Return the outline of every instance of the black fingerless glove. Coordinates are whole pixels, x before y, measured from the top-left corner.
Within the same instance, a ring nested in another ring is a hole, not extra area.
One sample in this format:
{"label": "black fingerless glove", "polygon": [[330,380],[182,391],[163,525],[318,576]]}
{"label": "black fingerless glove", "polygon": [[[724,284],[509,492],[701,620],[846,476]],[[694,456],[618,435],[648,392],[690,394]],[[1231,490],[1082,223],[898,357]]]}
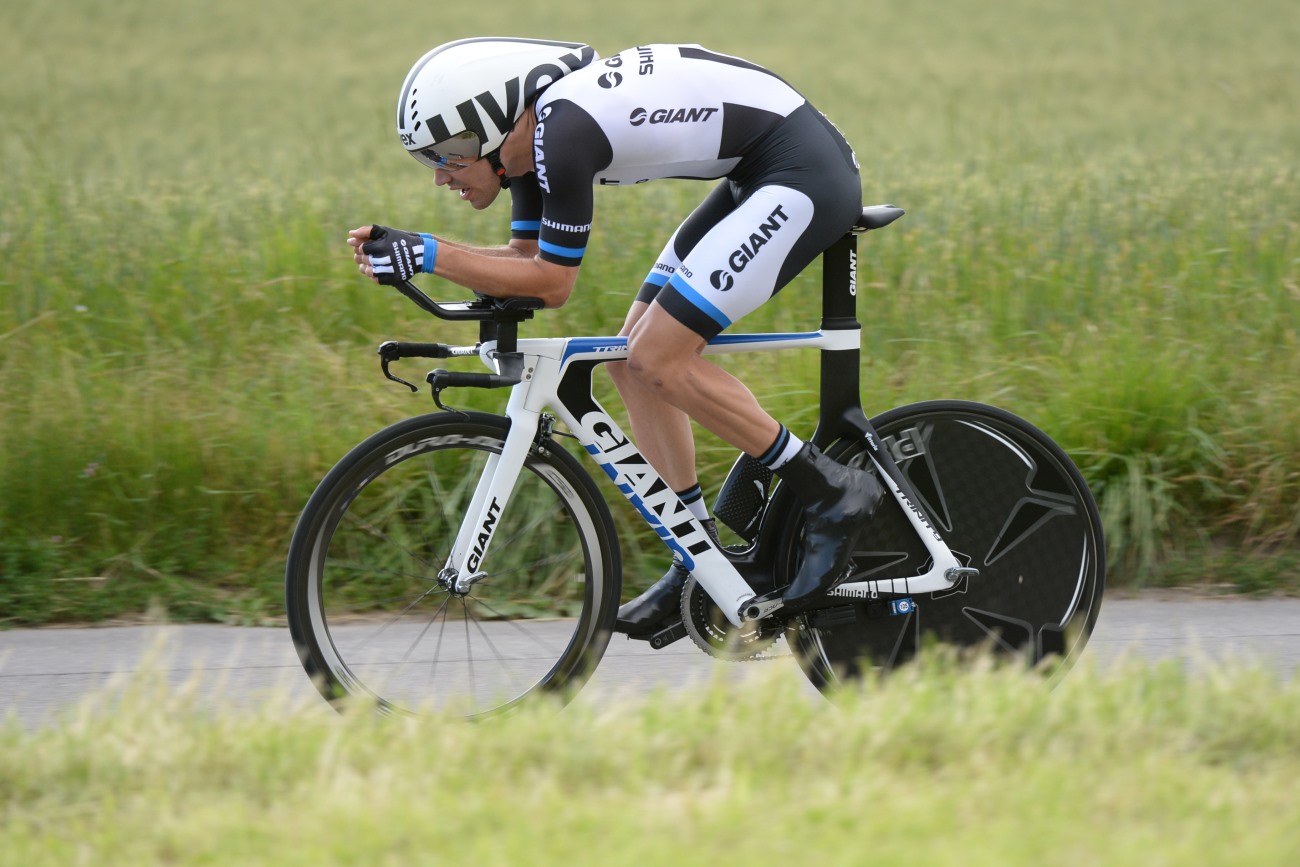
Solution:
{"label": "black fingerless glove", "polygon": [[371,230],[371,238],[362,245],[361,249],[364,254],[370,256],[373,272],[378,282],[384,285],[394,285],[409,280],[419,273],[433,273],[435,264],[438,242],[431,234],[409,232],[384,226],[374,225]]}

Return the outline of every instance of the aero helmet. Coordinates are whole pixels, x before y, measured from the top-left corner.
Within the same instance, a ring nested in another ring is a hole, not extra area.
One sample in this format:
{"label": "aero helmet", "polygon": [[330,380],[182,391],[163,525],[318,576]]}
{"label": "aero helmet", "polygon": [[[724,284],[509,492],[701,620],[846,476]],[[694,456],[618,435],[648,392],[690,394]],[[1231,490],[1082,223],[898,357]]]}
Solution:
{"label": "aero helmet", "polygon": [[431,50],[416,63],[405,79],[397,105],[397,130],[405,148],[422,163],[435,169],[488,157],[501,175],[496,153],[510,130],[540,89],[599,58],[596,52],[587,44],[504,37],[482,37],[449,42]]}

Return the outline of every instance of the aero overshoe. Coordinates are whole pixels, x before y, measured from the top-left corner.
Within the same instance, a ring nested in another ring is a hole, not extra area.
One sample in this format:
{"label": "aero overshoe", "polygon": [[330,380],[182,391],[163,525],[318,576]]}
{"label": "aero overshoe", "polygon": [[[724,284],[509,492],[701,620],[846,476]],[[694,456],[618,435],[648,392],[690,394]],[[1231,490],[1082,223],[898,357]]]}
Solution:
{"label": "aero overshoe", "polygon": [[[675,560],[662,578],[639,596],[620,607],[614,631],[626,634],[633,638],[648,638],[681,618],[681,596],[690,573],[682,564]],[[716,546],[720,545],[714,519],[708,519],[700,522]]]}
{"label": "aero overshoe", "polygon": [[845,575],[855,547],[884,497],[884,489],[873,473],[840,464],[826,457],[813,445],[807,442],[797,455],[776,473],[805,507],[804,554],[798,574],[783,594],[782,613],[796,614],[817,606]]}
{"label": "aero overshoe", "polygon": [[619,608],[615,630],[635,638],[647,638],[671,624],[680,617],[681,604],[680,600],[689,571],[675,560],[662,578],[639,596]]}

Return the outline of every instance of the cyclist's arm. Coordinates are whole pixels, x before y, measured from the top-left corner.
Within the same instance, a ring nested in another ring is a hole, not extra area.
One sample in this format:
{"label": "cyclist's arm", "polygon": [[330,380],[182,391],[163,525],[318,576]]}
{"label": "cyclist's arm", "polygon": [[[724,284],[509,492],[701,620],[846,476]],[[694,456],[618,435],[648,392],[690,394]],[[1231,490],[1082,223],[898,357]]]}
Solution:
{"label": "cyclist's arm", "polygon": [[478,247],[439,237],[439,256],[446,250],[453,248],[470,251],[486,257],[499,258],[530,258],[537,255],[538,251],[537,241],[533,239],[512,239],[507,245],[488,247]]}
{"label": "cyclist's arm", "polygon": [[[515,255],[500,255],[501,248],[493,248],[489,251],[461,246],[444,247],[440,238],[434,274],[477,292],[497,297],[539,297],[547,307],[560,307],[567,301],[576,282],[578,268],[553,264],[542,259],[536,254],[536,241],[512,240],[508,248],[515,251]],[[527,255],[526,245],[532,245],[533,255]]]}
{"label": "cyclist's arm", "polygon": [[565,303],[574,285],[577,269],[561,267],[541,260],[538,238],[542,222],[544,204],[535,174],[530,173],[513,180],[511,186],[511,239],[505,247],[476,247],[440,238],[435,274],[484,294],[505,297],[516,296],[539,297],[549,307],[558,307]]}

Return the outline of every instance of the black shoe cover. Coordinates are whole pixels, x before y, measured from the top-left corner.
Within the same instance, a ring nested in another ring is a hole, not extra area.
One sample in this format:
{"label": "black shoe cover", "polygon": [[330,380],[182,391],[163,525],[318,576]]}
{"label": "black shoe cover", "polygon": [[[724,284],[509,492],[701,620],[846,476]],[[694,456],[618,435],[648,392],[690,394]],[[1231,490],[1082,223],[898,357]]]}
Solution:
{"label": "black shoe cover", "polygon": [[[675,560],[662,578],[639,596],[619,608],[614,631],[636,638],[647,638],[681,618],[681,597],[686,581],[690,574],[688,570]],[[714,519],[702,520],[702,525],[715,545],[721,547]]]}
{"label": "black shoe cover", "polygon": [[797,575],[783,594],[783,613],[796,614],[816,606],[844,575],[858,540],[874,515],[884,495],[884,488],[872,473],[842,465],[826,457],[812,444],[806,443],[797,456],[776,472],[805,507],[804,557]]}
{"label": "black shoe cover", "polygon": [[680,618],[681,595],[690,572],[675,560],[662,578],[639,596],[619,608],[615,631],[637,638],[646,638]]}

